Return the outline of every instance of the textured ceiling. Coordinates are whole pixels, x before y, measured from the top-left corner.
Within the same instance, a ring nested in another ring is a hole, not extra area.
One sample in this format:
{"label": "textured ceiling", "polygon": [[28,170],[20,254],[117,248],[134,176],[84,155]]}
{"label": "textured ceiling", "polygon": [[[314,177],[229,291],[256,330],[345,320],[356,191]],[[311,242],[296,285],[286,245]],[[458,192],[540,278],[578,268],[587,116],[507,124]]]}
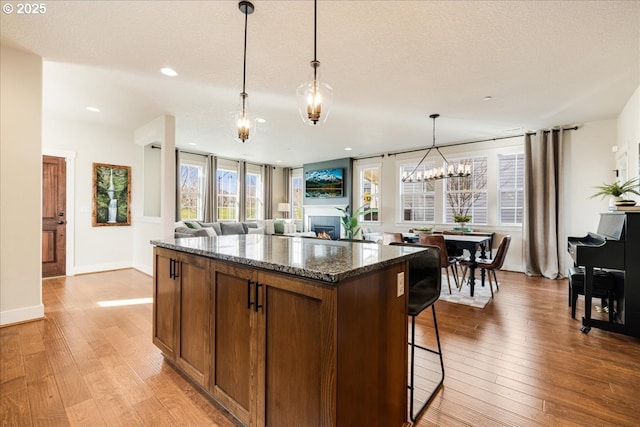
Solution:
{"label": "textured ceiling", "polygon": [[[254,140],[244,145],[232,141],[231,112],[236,108],[242,83],[243,16],[235,1],[48,1],[46,14],[35,16],[2,13],[0,22],[2,43],[39,54],[44,58],[44,112],[133,130],[164,113],[176,116],[178,146],[216,153],[223,156],[290,166],[329,159],[424,147],[432,142],[430,113],[438,113],[437,144],[509,135],[527,130],[615,118],[640,82],[640,1],[318,1],[318,57],[322,79],[334,87],[334,103],[327,123],[317,128],[303,124],[296,109],[295,88],[310,77],[309,61],[313,58],[313,1],[262,1],[254,1],[256,10],[248,19],[247,88],[252,112],[265,119]],[[173,66],[180,75],[169,79],[158,72],[162,66]],[[98,114],[84,110],[88,104],[102,109]]]}

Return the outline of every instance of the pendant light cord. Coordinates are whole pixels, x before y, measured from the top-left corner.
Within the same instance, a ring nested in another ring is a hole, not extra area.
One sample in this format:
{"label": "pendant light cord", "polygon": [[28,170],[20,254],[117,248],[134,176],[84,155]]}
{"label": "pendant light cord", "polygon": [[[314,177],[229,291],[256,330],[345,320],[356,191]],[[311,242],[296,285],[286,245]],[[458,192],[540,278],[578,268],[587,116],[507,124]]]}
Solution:
{"label": "pendant light cord", "polygon": [[248,11],[248,7],[245,7],[245,17],[244,40],[244,47],[243,70],[243,87],[242,92],[244,96],[243,97],[243,111],[245,107],[245,102],[246,94],[245,90],[246,80],[246,65],[247,43],[247,33]]}
{"label": "pendant light cord", "polygon": [[317,0],[314,0],[314,61],[317,61]]}

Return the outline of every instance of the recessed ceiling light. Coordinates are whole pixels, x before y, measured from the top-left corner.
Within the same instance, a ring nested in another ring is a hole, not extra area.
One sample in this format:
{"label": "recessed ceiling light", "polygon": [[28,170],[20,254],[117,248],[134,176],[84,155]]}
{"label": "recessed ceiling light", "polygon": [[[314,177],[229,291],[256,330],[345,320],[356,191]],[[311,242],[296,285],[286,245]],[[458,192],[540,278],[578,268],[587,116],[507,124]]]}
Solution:
{"label": "recessed ceiling light", "polygon": [[188,145],[195,146],[197,145],[197,143],[191,142],[189,142]]}
{"label": "recessed ceiling light", "polygon": [[96,107],[89,106],[85,108],[87,109],[86,110],[97,113],[101,110]]}
{"label": "recessed ceiling light", "polygon": [[174,77],[178,75],[178,73],[174,70],[173,69],[168,67],[164,67],[159,71],[163,74],[167,76]]}
{"label": "recessed ceiling light", "polygon": [[266,120],[262,118],[258,118],[255,120],[259,123],[265,123],[266,121]]}
{"label": "recessed ceiling light", "polygon": [[283,161],[280,160],[276,160],[276,163],[280,163]]}
{"label": "recessed ceiling light", "polygon": [[487,101],[492,99],[492,96],[487,96],[483,97],[483,100]]}
{"label": "recessed ceiling light", "polygon": [[350,151],[353,149],[351,147],[347,147],[346,146],[345,151]]}

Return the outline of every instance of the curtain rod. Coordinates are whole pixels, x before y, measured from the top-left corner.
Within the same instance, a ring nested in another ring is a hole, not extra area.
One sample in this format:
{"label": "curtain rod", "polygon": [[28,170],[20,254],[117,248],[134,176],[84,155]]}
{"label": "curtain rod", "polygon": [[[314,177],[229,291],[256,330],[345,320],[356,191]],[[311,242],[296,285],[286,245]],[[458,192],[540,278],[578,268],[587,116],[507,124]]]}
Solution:
{"label": "curtain rod", "polygon": [[[481,140],[461,142],[451,144],[447,144],[439,146],[439,148],[458,146],[463,145],[480,143],[485,142],[496,141],[504,139],[523,137],[527,135],[535,135],[537,132],[526,132],[526,133],[515,135],[499,137],[490,138]],[[429,148],[419,148],[417,149],[407,150],[387,153],[387,156],[397,156],[397,155],[427,150]],[[574,125],[573,127],[557,129],[548,130],[544,130],[543,133],[547,133],[551,132],[555,130],[561,130],[565,131],[572,130],[576,130],[580,127]]]}

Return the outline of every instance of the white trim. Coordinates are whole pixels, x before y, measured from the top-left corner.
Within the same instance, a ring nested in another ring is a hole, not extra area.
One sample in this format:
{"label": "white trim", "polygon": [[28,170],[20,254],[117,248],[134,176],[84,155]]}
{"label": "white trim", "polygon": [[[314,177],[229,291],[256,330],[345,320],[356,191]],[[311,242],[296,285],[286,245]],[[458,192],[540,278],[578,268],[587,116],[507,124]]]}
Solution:
{"label": "white trim", "polygon": [[17,309],[0,312],[0,325],[7,325],[33,320],[44,318],[44,304],[39,304],[39,305]]}
{"label": "white trim", "polygon": [[102,264],[98,264],[82,266],[76,266],[75,274],[84,274],[123,269],[132,268],[133,266],[131,260],[126,262],[117,262]]}
{"label": "white trim", "polygon": [[153,276],[153,267],[148,265],[144,265],[139,263],[134,262],[132,267],[137,270],[149,276]]}
{"label": "white trim", "polygon": [[66,264],[65,269],[67,277],[75,274],[74,268],[75,262],[75,197],[75,166],[76,152],[71,151],[54,149],[43,147],[42,155],[52,156],[65,158],[66,162],[66,209],[65,213],[66,219],[66,246],[65,250]]}

